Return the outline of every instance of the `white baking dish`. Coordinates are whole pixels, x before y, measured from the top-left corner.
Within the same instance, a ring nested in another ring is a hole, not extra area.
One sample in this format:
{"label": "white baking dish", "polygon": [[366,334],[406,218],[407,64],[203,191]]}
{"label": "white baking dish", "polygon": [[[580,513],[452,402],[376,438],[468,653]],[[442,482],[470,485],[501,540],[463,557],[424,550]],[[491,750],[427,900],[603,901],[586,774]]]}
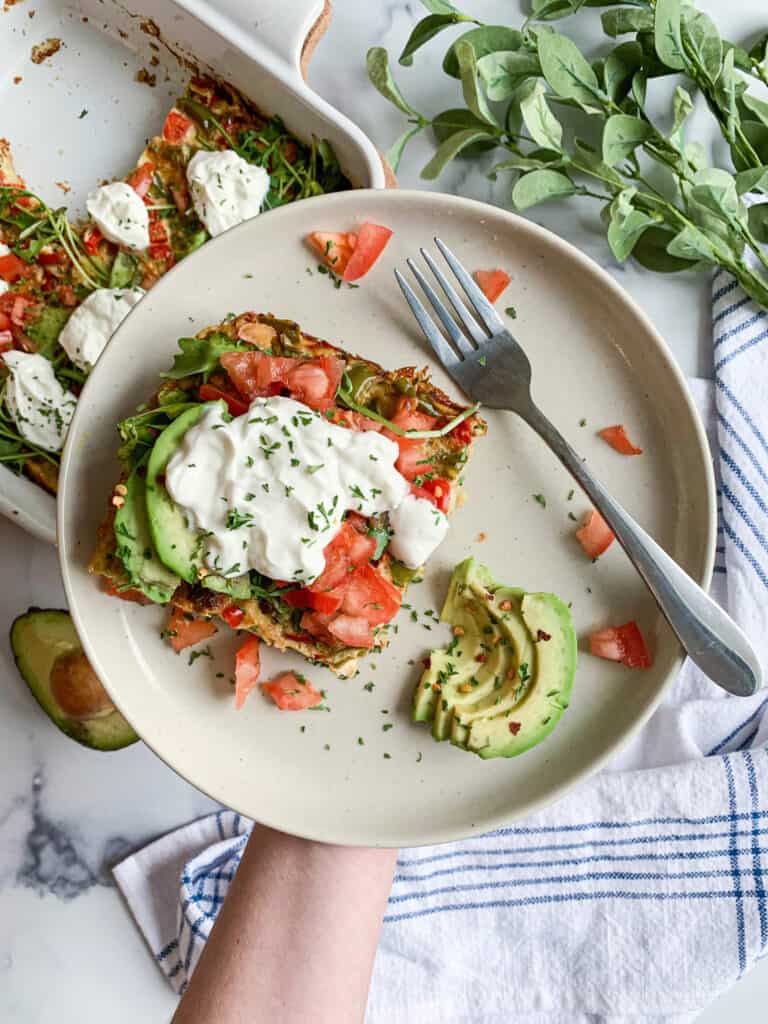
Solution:
{"label": "white baking dish", "polygon": [[[10,140],[17,168],[29,185],[54,206],[66,204],[73,211],[82,212],[85,195],[98,181],[125,174],[142,150],[146,138],[160,130],[164,115],[190,75],[187,61],[234,85],[268,114],[278,114],[299,138],[327,138],[333,145],[345,173],[357,187],[386,187],[386,173],[375,147],[360,129],[311,90],[304,79],[307,62],[330,17],[330,3],[319,0],[132,0],[126,6],[116,0],[39,0],[34,4],[17,4],[0,16],[0,136]],[[55,500],[38,486],[0,466],[0,511],[40,538],[55,544]],[[32,46],[51,38],[62,39],[61,49],[39,65],[31,61]],[[157,79],[153,88],[136,79],[142,67]],[[70,190],[63,196],[54,183]]]}

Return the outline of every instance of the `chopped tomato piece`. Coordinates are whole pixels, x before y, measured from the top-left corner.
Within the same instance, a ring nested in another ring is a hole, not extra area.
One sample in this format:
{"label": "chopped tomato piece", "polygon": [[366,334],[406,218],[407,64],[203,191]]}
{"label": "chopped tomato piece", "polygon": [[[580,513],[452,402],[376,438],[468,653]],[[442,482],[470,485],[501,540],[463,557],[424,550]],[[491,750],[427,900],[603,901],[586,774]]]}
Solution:
{"label": "chopped tomato piece", "polygon": [[439,477],[433,477],[424,481],[420,486],[412,485],[411,491],[417,497],[424,498],[431,501],[442,513],[447,513],[450,507],[451,489],[451,484],[447,479]]}
{"label": "chopped tomato piece", "polygon": [[324,549],[325,568],[322,574],[307,588],[316,593],[320,593],[334,590],[348,580],[352,569],[367,563],[375,552],[376,542],[374,538],[360,532],[355,528],[354,521],[348,518],[342,525],[339,531]]}
{"label": "chopped tomato piece", "polygon": [[644,639],[636,622],[631,621],[623,625],[604,629],[592,634],[589,639],[590,651],[593,655],[622,663],[631,668],[648,668],[652,663]]}
{"label": "chopped tomato piece", "polygon": [[293,672],[284,672],[268,682],[261,684],[261,689],[271,697],[280,710],[293,711],[302,710],[320,705],[323,699],[322,694],[313,687],[311,683],[302,676]]}
{"label": "chopped tomato piece", "polygon": [[84,232],[82,240],[87,252],[91,255],[96,255],[100,244],[103,240],[103,236],[99,228],[95,226],[89,226]]}
{"label": "chopped tomato piece", "polygon": [[[389,622],[397,613],[402,602],[402,592],[367,562],[357,568],[349,579],[341,608],[346,617],[364,618],[371,627]],[[331,632],[335,632],[334,626],[338,619],[334,619],[328,627]]]}
{"label": "chopped tomato piece", "polygon": [[14,345],[13,333],[9,330],[0,330],[0,353],[12,349]]}
{"label": "chopped tomato piece", "polygon": [[357,242],[357,236],[345,233],[321,232],[314,232],[307,236],[308,242],[320,255],[324,263],[338,275],[343,275]]}
{"label": "chopped tomato piece", "polygon": [[334,638],[328,631],[328,624],[334,615],[311,611],[305,611],[301,619],[300,625],[302,629],[315,638],[330,642],[333,642]]}
{"label": "chopped tomato piece", "polygon": [[351,255],[342,273],[343,281],[350,282],[356,281],[368,272],[379,257],[392,235],[392,231],[387,227],[370,222],[365,222],[360,229]]}
{"label": "chopped tomato piece", "polygon": [[470,416],[460,422],[447,436],[462,447],[469,445],[472,441],[474,436],[474,427],[476,420],[474,416]]}
{"label": "chopped tomato piece", "polygon": [[235,659],[235,706],[238,710],[242,708],[248,695],[257,685],[261,667],[260,662],[260,643],[257,637],[251,635],[238,649]]}
{"label": "chopped tomato piece", "polygon": [[217,627],[211,619],[202,619],[191,617],[181,609],[174,606],[167,628],[167,634],[173,650],[178,653],[185,648],[199,643],[208,638],[217,632]]}
{"label": "chopped tomato piece", "polygon": [[104,590],[109,596],[118,598],[122,600],[143,605],[147,605],[153,603],[140,590],[131,588],[127,589],[119,589],[113,581],[107,580],[104,585]]}
{"label": "chopped tomato piece", "polygon": [[292,607],[320,612],[322,614],[331,614],[339,610],[344,599],[343,586],[335,590],[316,592],[306,588],[288,591],[282,595],[283,599]]}
{"label": "chopped tomato piece", "polygon": [[28,276],[30,272],[30,266],[16,255],[12,252],[5,255],[0,256],[0,278],[9,283],[13,283],[19,279]]}
{"label": "chopped tomato piece", "polygon": [[637,455],[642,454],[643,449],[635,446],[630,440],[623,425],[614,425],[616,426],[607,427],[599,431],[599,436],[605,440],[612,448],[621,454],[626,455]]}
{"label": "chopped tomato piece", "polygon": [[153,176],[155,169],[155,165],[149,161],[144,161],[131,175],[126,181],[142,199],[145,199],[152,183]]}
{"label": "chopped tomato piece", "polygon": [[360,616],[354,616],[346,614],[336,616],[327,626],[329,632],[344,644],[351,647],[370,648],[374,647],[374,639],[370,623],[367,618]]}
{"label": "chopped tomato piece", "polygon": [[78,303],[75,291],[72,285],[67,284],[59,287],[57,291],[58,297],[61,304],[66,307],[75,307]]}
{"label": "chopped tomato piece", "polygon": [[595,510],[591,510],[585,514],[579,529],[575,532],[578,540],[588,557],[595,559],[605,552],[612,542],[615,536],[601,515]]}
{"label": "chopped tomato piece", "polygon": [[201,384],[198,390],[198,396],[203,402],[222,400],[226,402],[229,412],[234,416],[238,416],[247,412],[249,407],[248,403],[236,395],[210,384]]}
{"label": "chopped tomato piece", "polygon": [[68,258],[65,252],[61,251],[41,251],[37,258],[39,263],[44,266],[59,265],[64,264]]}
{"label": "chopped tomato piece", "polygon": [[8,310],[8,315],[12,324],[18,327],[22,327],[35,307],[33,300],[23,295],[12,292],[7,292],[2,298],[4,308]]}
{"label": "chopped tomato piece", "polygon": [[333,411],[332,422],[350,429],[361,431],[372,430],[376,432],[381,432],[383,428],[381,424],[360,413],[354,411],[336,407]]}
{"label": "chopped tomato piece", "polygon": [[0,311],[0,331],[10,330],[12,322],[9,315],[2,311]]}
{"label": "chopped tomato piece", "polygon": [[189,206],[189,194],[188,189],[184,186],[180,187],[172,187],[170,190],[177,209],[182,214],[186,212]]}
{"label": "chopped tomato piece", "polygon": [[169,238],[166,224],[156,216],[150,216],[149,231],[150,244],[148,250],[151,259],[166,261],[172,256],[172,252],[169,242]]}
{"label": "chopped tomato piece", "polygon": [[509,284],[511,280],[510,276],[504,271],[500,269],[493,270],[478,270],[474,272],[473,277],[483,293],[490,302],[495,302],[503,292]]}
{"label": "chopped tomato piece", "polygon": [[[415,430],[421,431],[433,429],[438,420],[435,416],[418,409],[418,400],[412,396],[403,396],[399,401],[395,412],[391,419],[392,423],[404,430],[410,431]],[[397,439],[401,435],[392,435]]]}
{"label": "chopped tomato piece", "polygon": [[310,359],[271,356],[257,350],[225,353],[221,358],[221,363],[239,392],[249,398],[279,393],[284,388],[297,400],[320,412],[324,412],[332,407],[345,364],[342,359],[332,356],[321,356]]}
{"label": "chopped tomato piece", "polygon": [[165,121],[163,129],[163,138],[170,143],[175,145],[188,140],[191,136],[191,131],[194,126],[192,121],[177,109],[173,108],[168,114]]}
{"label": "chopped tomato piece", "polygon": [[244,612],[242,608],[234,603],[224,608],[222,612],[222,617],[232,629],[237,629],[241,623],[244,617]]}
{"label": "chopped tomato piece", "polygon": [[418,440],[410,440],[398,437],[397,441],[400,451],[395,467],[407,480],[412,481],[418,476],[434,472],[434,467],[426,455],[423,442]]}

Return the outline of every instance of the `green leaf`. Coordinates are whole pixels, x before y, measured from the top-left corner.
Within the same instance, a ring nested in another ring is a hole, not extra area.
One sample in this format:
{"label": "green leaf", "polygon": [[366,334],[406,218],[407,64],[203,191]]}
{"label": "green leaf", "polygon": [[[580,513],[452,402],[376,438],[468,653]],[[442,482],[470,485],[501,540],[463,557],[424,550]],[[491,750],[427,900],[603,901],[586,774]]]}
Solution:
{"label": "green leaf", "polygon": [[119,250],[115,258],[111,268],[109,283],[109,288],[116,289],[127,288],[133,283],[138,264],[135,258],[123,250]]}
{"label": "green leaf", "polygon": [[647,80],[646,76],[641,69],[633,76],[631,88],[632,96],[639,109],[643,110],[645,105]]}
{"label": "green leaf", "polygon": [[706,168],[696,173],[691,191],[691,197],[702,206],[719,216],[736,217],[739,211],[739,204],[735,179],[729,172],[719,168]]}
{"label": "green leaf", "polygon": [[243,351],[253,351],[251,346],[239,344],[223,334],[214,334],[203,340],[192,338],[183,338],[178,341],[181,352],[176,355],[171,370],[159,375],[165,379],[181,379],[201,372],[206,377],[219,366],[220,357],[226,352]]}
{"label": "green leaf", "polygon": [[750,206],[748,213],[748,219],[749,229],[758,241],[762,243],[768,243],[768,204],[760,204]]}
{"label": "green leaf", "polygon": [[522,97],[519,104],[524,123],[530,135],[537,144],[547,149],[560,151],[562,142],[562,126],[550,109],[546,100],[546,90],[542,82],[538,80],[534,83],[527,83],[531,86],[527,91],[527,95]]}
{"label": "green leaf", "polygon": [[440,146],[432,158],[422,170],[420,175],[423,179],[430,180],[435,179],[450,161],[470,145],[481,140],[488,140],[489,134],[487,130],[480,130],[472,128],[457,132],[447,138]]}
{"label": "green leaf", "polygon": [[470,30],[459,37],[449,49],[444,58],[442,66],[445,73],[457,79],[461,77],[459,67],[456,50],[457,46],[463,42],[469,43],[472,47],[478,60],[491,53],[504,51],[519,50],[523,44],[523,34],[517,30],[502,26],[486,25]]}
{"label": "green leaf", "polygon": [[671,273],[689,269],[695,266],[698,261],[686,259],[668,254],[667,248],[674,235],[667,229],[656,227],[650,227],[642,235],[635,245],[632,253],[634,260],[646,269],[661,273]]}
{"label": "green leaf", "polygon": [[[756,121],[746,120],[741,123],[742,130],[752,146],[755,150],[762,164],[768,164],[768,126]],[[746,169],[743,167],[737,167],[738,170]]]}
{"label": "green leaf", "polygon": [[421,0],[423,6],[429,11],[434,14],[446,14],[455,12],[458,10],[447,0]]}
{"label": "green leaf", "polygon": [[652,31],[654,27],[653,13],[649,10],[637,8],[617,8],[605,12],[601,15],[601,19],[604,32],[610,37],[615,38],[619,35],[643,31]]}
{"label": "green leaf", "polygon": [[768,32],[764,32],[758,39],[749,50],[748,57],[758,63],[764,70],[768,70]]}
{"label": "green leaf", "polygon": [[485,97],[479,87],[477,67],[477,59],[472,45],[466,41],[457,43],[456,53],[459,64],[463,94],[466,105],[474,115],[491,126],[498,126],[498,122],[487,104]]}
{"label": "green leaf", "polygon": [[588,112],[599,112],[594,104],[602,95],[596,75],[590,64],[571,40],[549,29],[542,28],[537,34],[537,46],[539,58],[544,76],[553,90],[562,97],[574,100]]}
{"label": "green leaf", "polygon": [[585,142],[577,137],[574,141],[574,154],[572,158],[572,163],[575,168],[598,178],[610,185],[623,187],[624,181],[621,174],[602,160],[600,155],[590,146]]}
{"label": "green leaf", "polygon": [[561,152],[545,149],[536,149],[525,155],[513,155],[492,167],[488,176],[495,179],[498,172],[509,170],[529,171],[539,169],[553,169],[565,166],[565,159]]}
{"label": "green leaf", "polygon": [[657,0],[655,9],[654,26],[654,41],[656,54],[663,64],[674,70],[682,70],[685,66],[685,62],[681,36],[681,0]]}
{"label": "green leaf", "polygon": [[697,228],[690,226],[686,226],[667,244],[667,251],[669,255],[694,262],[703,260],[709,262],[717,262],[714,248],[705,234]]}
{"label": "green leaf", "polygon": [[552,199],[573,195],[579,191],[576,185],[564,174],[555,170],[543,169],[529,172],[520,177],[513,188],[512,197],[513,202],[517,209],[521,211],[539,203]]}
{"label": "green leaf", "polygon": [[477,61],[477,69],[484,83],[487,96],[492,101],[503,101],[512,96],[518,85],[526,79],[540,74],[541,70],[538,60],[533,54],[519,51],[501,51],[484,56]]}
{"label": "green leaf", "polygon": [[[473,128],[487,134],[488,126],[471,112],[465,108],[454,108],[442,112],[434,118],[431,125],[438,143],[442,143],[451,136],[462,130]],[[498,137],[492,136],[478,141],[462,148],[458,156],[463,159],[474,156],[495,148],[498,144]]]}
{"label": "green leaf", "polygon": [[627,95],[634,75],[641,68],[643,59],[642,49],[636,41],[622,43],[609,53],[605,61],[603,74],[606,93],[614,102],[619,102]]}
{"label": "green leaf", "polygon": [[604,163],[614,167],[632,155],[637,147],[647,140],[652,133],[651,127],[644,121],[634,116],[623,114],[618,114],[610,116],[605,124],[602,142],[602,151]]}
{"label": "green leaf", "polygon": [[457,12],[431,14],[419,21],[412,31],[399,58],[399,63],[404,66],[410,66],[413,62],[413,54],[429,41],[445,29],[454,25],[473,20],[468,17]]}
{"label": "green leaf", "polygon": [[752,168],[739,172],[735,176],[736,190],[738,195],[742,195],[749,192],[758,191],[768,192],[768,165],[756,168]]}
{"label": "green leaf", "polygon": [[607,233],[608,243],[616,259],[620,262],[625,261],[631,253],[635,245],[647,228],[657,223],[657,219],[650,215],[633,207],[632,202],[636,194],[636,188],[628,188],[619,193],[609,207],[610,220]]}
{"label": "green leaf", "polygon": [[679,149],[682,148],[683,142],[682,128],[686,119],[693,109],[693,102],[688,92],[680,86],[676,86],[673,102],[673,108],[674,116],[672,129],[670,133],[670,140],[675,147]]}
{"label": "green leaf", "polygon": [[25,326],[25,332],[36,344],[38,353],[49,359],[53,356],[58,337],[70,317],[72,310],[67,308],[51,306],[45,306],[38,317],[32,322]]}
{"label": "green leaf", "polygon": [[762,124],[768,125],[768,103],[745,91],[740,98],[740,102],[752,113],[756,115]]}
{"label": "green leaf", "polygon": [[389,66],[387,51],[381,47],[372,47],[367,54],[367,67],[369,79],[378,92],[408,116],[421,117],[418,113],[404,98],[392,76]]}
{"label": "green leaf", "polygon": [[583,4],[583,0],[541,0],[534,0],[532,7],[532,13],[535,18],[539,20],[555,20],[573,14]]}
{"label": "green leaf", "polygon": [[738,121],[737,96],[739,92],[743,93],[742,84],[734,69],[735,52],[733,48],[726,52],[721,72],[716,84],[715,93],[716,99],[721,111],[725,114],[724,133],[727,140],[733,145]]}
{"label": "green leaf", "polygon": [[418,125],[409,128],[398,137],[385,153],[385,158],[393,172],[397,172],[404,151],[409,141],[423,129]]}
{"label": "green leaf", "polygon": [[707,14],[685,6],[682,10],[681,25],[681,38],[689,53],[688,60],[692,59],[701,66],[712,83],[716,82],[721,70],[723,57],[723,46],[718,30],[711,18]]}

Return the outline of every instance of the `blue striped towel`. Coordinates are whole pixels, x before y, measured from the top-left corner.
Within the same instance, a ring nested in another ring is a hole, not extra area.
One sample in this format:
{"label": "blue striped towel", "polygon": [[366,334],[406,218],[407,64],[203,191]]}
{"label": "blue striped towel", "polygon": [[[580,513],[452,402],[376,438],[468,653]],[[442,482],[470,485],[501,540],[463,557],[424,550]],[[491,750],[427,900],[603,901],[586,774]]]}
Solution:
{"label": "blue striped towel", "polygon": [[[768,900],[765,887],[768,823],[768,698],[763,693],[744,701],[721,693],[688,663],[651,721],[610,767],[573,794],[524,823],[453,844],[401,851],[375,966],[367,1018],[368,1024],[504,1024],[513,1018],[535,1024],[681,1023],[689,1021],[768,952]],[[768,318],[722,270],[713,283],[714,381],[691,382],[710,435],[718,475],[720,528],[713,592],[768,655]],[[222,811],[167,835],[118,865],[114,875],[159,965],[177,992],[184,991],[237,866],[251,824],[233,812]]]}

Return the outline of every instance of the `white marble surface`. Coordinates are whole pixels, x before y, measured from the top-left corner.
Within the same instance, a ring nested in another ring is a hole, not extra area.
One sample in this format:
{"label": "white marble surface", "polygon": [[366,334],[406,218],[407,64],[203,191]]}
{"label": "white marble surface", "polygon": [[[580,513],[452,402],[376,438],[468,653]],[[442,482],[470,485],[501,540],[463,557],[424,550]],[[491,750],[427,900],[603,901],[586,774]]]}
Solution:
{"label": "white marble surface", "polygon": [[[154,965],[109,879],[108,866],[129,850],[212,807],[210,801],[180,779],[141,745],[110,755],[86,751],[62,736],[44,717],[17,677],[6,639],[0,642],[0,1021],[16,1024],[126,1024],[137,1021],[158,1022],[170,1019],[175,1001]],[[367,86],[363,58],[368,45],[382,44],[397,52],[421,10],[418,2],[336,0],[334,22],[314,56],[310,79],[319,92],[353,118],[384,149],[401,130],[403,119]],[[658,277],[632,267],[612,267],[588,199],[565,207],[559,204],[536,211],[536,217],[608,267],[645,309],[669,341],[686,373],[707,376],[710,369],[708,286],[704,278]],[[6,637],[12,619],[29,606],[60,607],[63,601],[55,552],[25,536],[10,523],[0,522],[0,637]],[[763,1021],[768,991],[768,963],[764,963],[701,1017],[703,1024],[735,1020],[748,1024]],[[439,40],[413,68],[397,73],[403,89],[410,98],[423,97],[424,111],[433,112],[451,105],[459,89],[437,71],[443,48]],[[758,29],[765,0],[712,0],[699,4],[714,14],[725,32],[739,38]],[[474,166],[458,164],[439,180],[436,187],[504,204],[509,184],[491,184]],[[399,178],[404,187],[422,187],[417,172],[426,160],[428,144],[419,141],[404,158]],[[467,7],[486,19],[513,18],[519,3],[506,0],[467,1]]]}

